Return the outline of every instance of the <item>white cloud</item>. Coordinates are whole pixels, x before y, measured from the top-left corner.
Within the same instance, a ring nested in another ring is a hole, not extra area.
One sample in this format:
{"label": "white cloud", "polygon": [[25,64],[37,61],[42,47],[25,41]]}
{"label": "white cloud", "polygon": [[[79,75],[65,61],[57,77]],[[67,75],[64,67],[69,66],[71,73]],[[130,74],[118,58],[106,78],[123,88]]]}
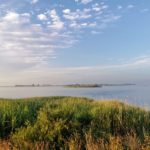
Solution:
{"label": "white cloud", "polygon": [[134,7],[134,5],[131,4],[126,7],[129,9],[135,8]]}
{"label": "white cloud", "polygon": [[71,11],[67,13],[63,11],[65,13],[63,15],[65,19],[72,20],[72,21],[75,20],[79,20],[88,19],[92,17],[92,15],[88,12],[84,10],[86,9],[82,10],[77,9],[76,11]]}
{"label": "white cloud", "polygon": [[70,13],[70,9],[64,9],[63,12],[65,14],[69,14]]}
{"label": "white cloud", "polygon": [[96,34],[100,34],[100,32],[96,31],[95,32],[94,30],[90,32],[95,35]]}
{"label": "white cloud", "polygon": [[15,12],[9,12],[1,19],[5,22],[17,23],[15,24],[20,23],[25,23],[29,22],[30,18],[30,14],[28,13],[19,14]]}
{"label": "white cloud", "polygon": [[[39,67],[26,70],[19,72],[13,74],[12,78],[8,76],[3,77],[8,80],[12,79],[12,84],[17,83],[29,83],[29,84],[37,82],[43,84],[43,83],[56,84],[63,84],[76,82],[83,83],[83,82],[87,83],[92,82],[90,83],[97,82],[111,82],[115,83],[120,82],[129,82],[133,83],[140,80],[141,77],[137,75],[137,70],[138,72],[141,70],[146,69],[146,73],[148,74],[143,74],[145,78],[149,79],[149,73],[150,63],[150,59],[149,55],[144,57],[138,57],[134,59],[122,62],[123,63],[111,65],[113,64],[104,65],[90,66],[69,67],[63,67],[59,68],[55,67],[56,68],[50,67],[45,67],[39,68]],[[47,72],[44,75],[43,72]],[[110,75],[111,73],[111,77],[110,79]],[[17,78],[15,77],[18,76]]]}
{"label": "white cloud", "polygon": [[[52,9],[48,11],[45,10],[36,16],[38,20],[45,21],[45,25],[34,23],[31,14],[27,13],[18,13],[14,11],[10,11],[0,17],[0,45],[1,43],[0,52],[0,60],[1,64],[5,63],[13,65],[18,68],[26,68],[36,66],[42,64],[48,64],[50,59],[54,58],[56,49],[66,48],[72,46],[78,40],[75,35],[76,31],[71,30],[74,29],[80,31],[76,33],[81,34],[79,33],[83,31],[81,29],[93,28],[91,33],[98,33],[100,28],[103,24],[107,24],[116,20],[120,18],[115,15],[108,15],[106,18],[106,15],[102,15],[98,12],[102,12],[102,14],[108,14],[107,11],[108,6],[103,3],[99,4],[95,3],[88,8],[86,7],[82,9],[77,9],[74,11],[68,8],[62,10],[63,14],[63,18],[56,10],[57,9]],[[99,16],[101,17],[98,20],[97,17]],[[93,19],[90,22],[89,19]]]}
{"label": "white cloud", "polygon": [[90,7],[84,7],[83,9],[79,9],[73,10],[66,8],[68,9],[63,9],[62,11],[64,19],[66,19],[67,25],[67,26],[76,30],[83,29],[91,28],[95,28],[94,31],[95,32],[99,33],[102,31],[95,31],[97,30],[101,30],[105,28],[111,23],[115,21],[116,21],[121,18],[121,15],[116,15],[109,11],[109,6],[107,5],[103,2],[104,3],[92,3]]}
{"label": "white cloud", "polygon": [[128,61],[127,64],[131,66],[131,65],[139,67],[142,66],[150,65],[150,56],[149,55],[145,56],[147,55],[143,56],[141,56],[137,57],[132,60]]}
{"label": "white cloud", "polygon": [[[26,11],[31,13],[19,13],[19,10],[8,11],[4,11],[0,16],[0,68],[0,72],[2,72],[1,70],[13,72],[23,71],[28,72],[29,70],[38,69],[39,70],[45,67],[49,68],[53,59],[58,57],[57,50],[70,47],[74,45],[78,41],[78,37],[88,28],[89,33],[96,34],[100,33],[103,28],[107,27],[109,24],[114,22],[120,18],[120,16],[113,13],[105,3],[93,3],[89,1],[89,5],[83,5],[83,8],[76,8],[74,9],[62,7],[57,10],[57,6],[53,9],[47,8],[49,9],[40,10],[36,8],[36,10]],[[50,75],[51,70],[49,70]]]}
{"label": "white cloud", "polygon": [[89,27],[96,27],[97,25],[97,23],[95,22],[91,22],[90,24],[89,22]]}
{"label": "white cloud", "polygon": [[31,4],[34,4],[38,2],[40,0],[31,0]]}
{"label": "white cloud", "polygon": [[[35,67],[36,65],[45,64],[45,66],[48,62],[48,60],[55,57],[55,50],[71,46],[74,41],[72,37],[66,33],[61,33],[60,35],[58,31],[43,27],[42,26],[41,24],[36,24],[32,23],[30,19],[30,15],[27,13],[20,14],[15,12],[8,12],[6,15],[0,18],[0,46],[1,44],[0,51],[0,67],[2,67],[1,65],[5,64],[5,67],[10,67],[8,66],[18,69],[24,69],[30,67]],[[59,28],[58,25],[55,27],[55,29]],[[70,42],[67,43],[66,41],[72,41],[72,43]],[[56,20],[54,19],[53,21],[58,21],[56,17]],[[11,65],[6,65],[6,64],[10,64]]]}
{"label": "white cloud", "polygon": [[75,2],[79,2],[83,4],[87,4],[93,1],[94,0],[75,0]]}
{"label": "white cloud", "polygon": [[118,7],[117,5],[117,9],[120,10],[123,8],[120,4]]}
{"label": "white cloud", "polygon": [[9,14],[8,12],[4,18],[3,16],[3,20],[13,22],[15,22],[19,20],[19,14],[18,14],[14,12],[9,12]]}
{"label": "white cloud", "polygon": [[133,70],[131,69],[136,69],[140,68],[149,67],[150,65],[150,56],[139,56],[141,57],[134,58],[130,60],[125,61],[119,64],[113,64],[115,65],[110,64],[106,65],[88,66],[73,67],[59,68],[54,69],[58,71],[62,71],[66,72],[64,71],[68,72],[67,71],[71,73],[80,72],[80,71],[84,72],[88,71],[86,72],[96,72],[100,70],[114,69],[118,69],[118,68],[122,70],[130,69]]}
{"label": "white cloud", "polygon": [[64,22],[62,22],[55,9],[54,9],[50,11],[49,14],[52,20],[52,24],[49,25],[50,28],[57,29],[63,29],[64,25]]}
{"label": "white cloud", "polygon": [[143,13],[148,12],[150,10],[147,8],[143,9],[142,8],[140,12]]}
{"label": "white cloud", "polygon": [[39,14],[37,17],[39,20],[44,21],[48,19],[46,15],[42,14]]}
{"label": "white cloud", "polygon": [[95,3],[95,4],[92,5],[92,9],[97,12],[103,11],[102,12],[109,7],[107,6],[109,5]]}

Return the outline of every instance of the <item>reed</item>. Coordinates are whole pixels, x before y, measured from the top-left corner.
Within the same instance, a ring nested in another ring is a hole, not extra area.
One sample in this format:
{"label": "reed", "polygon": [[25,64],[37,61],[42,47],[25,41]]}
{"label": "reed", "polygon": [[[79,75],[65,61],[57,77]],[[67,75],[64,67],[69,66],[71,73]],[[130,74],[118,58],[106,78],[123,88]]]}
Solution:
{"label": "reed", "polygon": [[150,148],[150,112],[138,107],[133,106],[117,101],[96,101],[85,98],[65,97],[43,97],[39,98],[35,98],[12,100],[0,100],[0,138],[4,141],[9,141],[9,147],[19,149],[40,149],[48,150],[49,149],[71,149],[69,150],[79,149],[96,150],[100,147],[105,150],[138,149],[146,149]]}

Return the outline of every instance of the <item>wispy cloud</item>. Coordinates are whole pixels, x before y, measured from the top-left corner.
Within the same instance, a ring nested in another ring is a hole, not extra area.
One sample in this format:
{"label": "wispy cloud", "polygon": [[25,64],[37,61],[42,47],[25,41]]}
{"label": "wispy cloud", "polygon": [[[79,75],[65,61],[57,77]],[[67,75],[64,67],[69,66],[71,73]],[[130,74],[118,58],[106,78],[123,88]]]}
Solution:
{"label": "wispy cloud", "polygon": [[[5,6],[2,7],[4,11],[0,15],[0,45],[1,43],[0,52],[0,70],[1,74],[0,82],[23,83],[39,81],[41,83],[56,83],[77,81],[81,81],[93,79],[98,82],[99,78],[104,79],[109,79],[109,75],[114,73],[114,77],[118,78],[117,71],[120,70],[126,73],[125,70],[130,70],[130,71],[146,67],[150,67],[150,57],[146,56],[133,59],[125,62],[107,65],[85,66],[74,67],[67,65],[70,67],[55,67],[55,69],[51,63],[54,59],[59,62],[59,51],[65,48],[72,47],[81,39],[77,38],[85,35],[82,34],[87,31],[89,35],[101,34],[105,29],[116,22],[123,16],[122,12],[124,8],[126,10],[135,7],[130,5],[126,6],[116,5],[116,10],[106,3],[102,2],[97,2],[90,0],[76,0],[77,5],[73,8],[68,6],[56,6],[52,8],[49,7],[41,10],[37,7],[30,10],[19,11],[19,9],[12,9],[8,11]],[[32,1],[32,5],[39,1]],[[31,6],[30,2],[28,2]]]}
{"label": "wispy cloud", "polygon": [[117,8],[119,10],[123,9],[124,8],[120,5],[118,5]]}
{"label": "wispy cloud", "polygon": [[[26,11],[24,12],[20,12],[15,9],[8,12],[5,5],[6,11],[0,15],[0,45],[1,43],[0,52],[0,60],[1,64],[10,64],[5,66],[9,67],[13,67],[17,69],[24,69],[34,67],[43,64],[48,65],[50,62],[50,60],[56,58],[56,50],[70,47],[74,45],[78,41],[77,34],[79,35],[85,30],[90,29],[89,33],[96,34],[100,33],[102,29],[106,28],[109,24],[114,22],[120,19],[121,15],[116,14],[111,11],[111,14],[110,11],[109,6],[104,3],[96,3],[91,0],[84,0],[78,1],[76,0],[77,3],[88,4],[90,5],[86,6],[86,5],[79,9],[78,8],[74,9],[57,6],[52,9],[48,8],[38,11],[38,9]],[[38,2],[38,0],[32,0],[31,3],[34,4]],[[24,3],[20,6],[23,6],[27,3]]]}
{"label": "wispy cloud", "polygon": [[126,7],[129,9],[135,8],[134,7],[134,5],[130,4]]}
{"label": "wispy cloud", "polygon": [[[66,70],[73,71],[83,71],[92,72],[100,70],[115,69],[119,69],[124,70],[129,69],[127,70],[132,69],[130,70],[134,69],[133,70],[138,68],[142,68],[149,67],[150,65],[150,57],[149,55],[145,56],[147,55],[143,56],[140,56],[132,59],[126,60],[126,61],[115,64],[102,65],[92,66],[86,66],[74,67],[70,67],[66,68]],[[63,70],[65,70],[64,67]]]}
{"label": "wispy cloud", "polygon": [[[110,64],[106,65],[88,66],[71,67],[44,67],[30,68],[27,70],[25,70],[15,73],[12,74],[12,77],[5,75],[4,79],[8,79],[13,83],[27,83],[31,84],[32,82],[35,83],[37,82],[42,84],[45,83],[56,84],[77,83],[87,83],[91,82],[92,83],[96,82],[103,83],[107,82],[105,83],[111,82],[109,83],[125,82],[129,82],[133,83],[137,81],[142,80],[143,76],[147,79],[149,78],[150,72],[149,67],[150,69],[150,56],[141,56],[139,57],[125,61],[119,64],[113,64],[115,65]],[[142,74],[142,70],[146,70],[146,74],[143,74],[142,79],[139,75],[140,70]],[[44,75],[43,72],[47,72]],[[1,80],[4,78],[1,78],[0,82],[2,82]],[[5,82],[5,80],[2,81]],[[19,76],[16,75],[18,74]]]}
{"label": "wispy cloud", "polygon": [[95,31],[96,29],[95,33],[99,33],[102,31],[98,31],[105,28],[111,23],[116,21],[121,18],[121,14],[114,14],[112,11],[110,14],[109,6],[104,3],[93,3],[89,8],[89,6],[82,9],[77,9],[73,11],[68,8],[63,10],[63,15],[64,19],[66,19],[68,27],[76,29],[85,29],[90,28],[93,32],[93,28],[92,30],[93,27]]}
{"label": "wispy cloud", "polygon": [[143,8],[145,9],[141,9],[140,12],[143,13],[149,12],[149,9],[147,8]]}
{"label": "wispy cloud", "polygon": [[[35,24],[31,22],[31,14],[27,13],[20,14],[16,12],[9,12],[2,17],[1,16],[0,27],[0,42],[1,46],[0,51],[1,64],[4,63],[10,64],[11,67],[22,68],[30,67],[42,64],[47,64],[49,59],[54,57],[55,55],[55,50],[67,47],[71,46],[70,45],[70,42],[66,43],[66,41],[72,41],[73,39],[69,34],[65,33],[58,33],[61,32],[57,30],[60,26],[55,27],[56,30],[51,30],[51,28],[45,28],[40,24]],[[57,21],[59,20],[54,20]]]}

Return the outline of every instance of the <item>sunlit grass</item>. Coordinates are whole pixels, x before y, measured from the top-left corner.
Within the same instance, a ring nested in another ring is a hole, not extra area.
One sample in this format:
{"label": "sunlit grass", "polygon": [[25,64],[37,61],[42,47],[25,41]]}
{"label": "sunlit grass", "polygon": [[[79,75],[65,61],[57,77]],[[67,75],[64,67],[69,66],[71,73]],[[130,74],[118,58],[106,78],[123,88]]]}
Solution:
{"label": "sunlit grass", "polygon": [[118,101],[96,101],[84,98],[64,97],[47,97],[43,98],[37,98],[13,100],[0,100],[0,136],[3,141],[8,140],[11,146],[17,149],[35,149],[38,147],[42,147],[39,149],[71,149],[69,150],[78,149],[85,149],[89,150],[96,149],[100,146],[102,150],[106,150],[113,149],[111,150],[132,149],[149,148],[150,140],[150,112],[140,108],[131,106]]}

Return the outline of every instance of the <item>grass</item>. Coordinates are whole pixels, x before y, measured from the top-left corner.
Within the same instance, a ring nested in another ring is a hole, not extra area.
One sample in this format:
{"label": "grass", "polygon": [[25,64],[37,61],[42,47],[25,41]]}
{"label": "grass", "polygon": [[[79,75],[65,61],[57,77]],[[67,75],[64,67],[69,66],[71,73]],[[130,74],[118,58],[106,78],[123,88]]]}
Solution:
{"label": "grass", "polygon": [[6,100],[4,99],[0,100],[0,149],[4,146],[11,149],[19,149],[24,150],[29,149],[53,150],[57,149],[72,150],[85,150],[83,149],[92,150],[134,150],[150,150],[150,112],[140,108],[128,105],[118,101],[96,101],[84,98],[64,97],[42,97],[40,98],[21,99],[15,100]]}

